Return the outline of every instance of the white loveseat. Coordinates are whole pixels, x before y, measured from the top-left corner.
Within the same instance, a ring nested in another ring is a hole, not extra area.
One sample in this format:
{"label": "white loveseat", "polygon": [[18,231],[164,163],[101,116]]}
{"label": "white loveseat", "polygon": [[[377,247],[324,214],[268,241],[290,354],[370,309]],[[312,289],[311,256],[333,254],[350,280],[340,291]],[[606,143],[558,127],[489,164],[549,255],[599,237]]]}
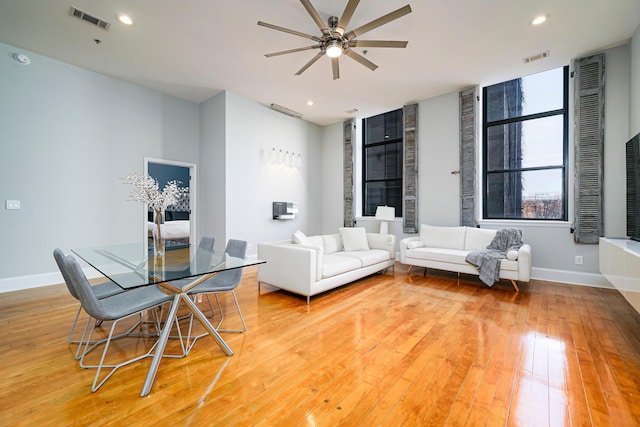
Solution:
{"label": "white loveseat", "polygon": [[310,301],[310,297],[394,266],[395,260],[395,235],[367,233],[364,228],[343,228],[340,234],[321,235],[308,237],[297,231],[291,240],[286,240],[258,243],[258,258],[267,261],[258,267],[258,282],[268,284],[307,297],[307,305]]}
{"label": "white loveseat", "polygon": [[[420,236],[407,238],[400,241],[400,262],[410,265],[409,274],[413,266],[417,266],[468,274],[479,275],[478,269],[466,261],[467,254],[472,251],[484,250],[491,242],[496,234],[497,230],[475,228],[469,227],[438,227],[423,224],[421,227]],[[526,282],[530,281],[531,267],[531,246],[525,243],[518,250],[507,253],[507,259],[500,260],[500,272],[499,277],[510,280],[514,288],[518,292],[517,281]]]}

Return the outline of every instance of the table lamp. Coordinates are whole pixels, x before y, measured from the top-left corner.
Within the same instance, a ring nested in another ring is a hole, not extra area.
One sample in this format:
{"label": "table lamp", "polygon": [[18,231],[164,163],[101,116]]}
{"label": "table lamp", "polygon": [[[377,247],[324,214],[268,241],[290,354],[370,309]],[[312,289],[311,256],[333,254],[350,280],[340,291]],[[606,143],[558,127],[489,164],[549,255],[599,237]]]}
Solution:
{"label": "table lamp", "polygon": [[395,208],[386,206],[378,206],[376,210],[375,218],[381,221],[380,224],[380,234],[388,234],[388,225],[389,221],[395,221]]}

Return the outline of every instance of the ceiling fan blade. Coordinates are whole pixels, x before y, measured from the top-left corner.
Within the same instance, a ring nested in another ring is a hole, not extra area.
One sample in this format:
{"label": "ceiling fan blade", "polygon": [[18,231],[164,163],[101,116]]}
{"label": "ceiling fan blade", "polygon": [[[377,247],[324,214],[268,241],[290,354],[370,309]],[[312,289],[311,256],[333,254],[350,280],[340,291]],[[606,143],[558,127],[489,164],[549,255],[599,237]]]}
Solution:
{"label": "ceiling fan blade", "polygon": [[299,71],[294,74],[296,75],[300,75],[307,69],[312,65],[326,53],[323,51],[321,51],[302,67]]}
{"label": "ceiling fan blade", "polygon": [[298,48],[282,51],[266,54],[265,53],[265,57],[270,57],[282,55],[297,52],[308,50],[321,48],[320,44],[316,45]]}
{"label": "ceiling fan blade", "polygon": [[373,71],[379,67],[361,55],[352,50],[348,49],[345,49],[345,54],[352,59],[353,59]]}
{"label": "ceiling fan blade", "polygon": [[401,17],[411,12],[411,8],[409,4],[405,6],[387,14],[368,23],[351,31],[344,36],[348,39],[352,39],[372,30],[392,21]]}
{"label": "ceiling fan blade", "polygon": [[309,0],[299,0],[303,5],[323,34],[329,34],[329,30],[327,26],[322,19],[314,7]]}
{"label": "ceiling fan blade", "polygon": [[342,14],[339,19],[336,30],[342,35],[344,35],[347,26],[357,6],[358,6],[359,0],[349,0]]}
{"label": "ceiling fan blade", "polygon": [[284,32],[295,35],[313,40],[318,42],[322,40],[319,37],[304,33],[293,30],[275,25],[259,21],[258,20],[257,24],[268,28]]}
{"label": "ceiling fan blade", "polygon": [[339,58],[337,57],[333,57],[335,58],[331,58],[333,75],[333,80],[339,79],[340,75],[339,74]]}
{"label": "ceiling fan blade", "polygon": [[369,47],[392,48],[406,48],[408,41],[393,41],[371,40],[351,40],[348,45],[350,47]]}

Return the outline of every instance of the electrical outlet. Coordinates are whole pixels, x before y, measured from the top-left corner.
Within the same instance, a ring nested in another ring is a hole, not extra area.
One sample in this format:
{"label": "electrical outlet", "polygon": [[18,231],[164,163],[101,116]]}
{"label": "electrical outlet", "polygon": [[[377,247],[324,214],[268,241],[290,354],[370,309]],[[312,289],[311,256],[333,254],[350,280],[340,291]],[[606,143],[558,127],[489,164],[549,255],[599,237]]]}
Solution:
{"label": "electrical outlet", "polygon": [[583,265],[583,256],[575,256],[575,264],[578,265]]}
{"label": "electrical outlet", "polygon": [[6,200],[6,209],[9,210],[17,210],[21,209],[21,204],[20,200]]}

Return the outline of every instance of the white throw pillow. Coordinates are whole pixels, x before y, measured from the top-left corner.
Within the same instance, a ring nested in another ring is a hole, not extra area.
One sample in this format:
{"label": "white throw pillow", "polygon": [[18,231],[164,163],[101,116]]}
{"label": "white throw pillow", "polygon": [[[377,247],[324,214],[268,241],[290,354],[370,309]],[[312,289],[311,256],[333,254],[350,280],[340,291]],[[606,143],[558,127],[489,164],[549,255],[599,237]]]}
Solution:
{"label": "white throw pillow", "polygon": [[514,250],[511,250],[507,252],[507,259],[514,261],[517,260],[518,256],[518,251]]}
{"label": "white throw pillow", "polygon": [[345,227],[339,229],[342,240],[344,251],[348,252],[355,251],[359,251],[370,250],[367,239],[365,227],[357,227],[349,228]]}
{"label": "white throw pillow", "polygon": [[476,251],[485,250],[491,243],[497,232],[497,230],[491,229],[483,229],[479,228],[467,227],[465,239],[464,249],[468,251]]}
{"label": "white throw pillow", "polygon": [[343,245],[342,240],[340,234],[333,234],[329,235],[322,235],[324,249],[324,253],[328,255],[333,253],[343,251]]}
{"label": "white throw pillow", "polygon": [[454,226],[447,227],[445,226],[432,226],[423,224],[421,225],[420,238],[426,247],[446,249],[454,249],[463,250],[464,246],[466,227]]}
{"label": "white throw pillow", "polygon": [[414,241],[408,242],[406,246],[408,250],[409,249],[412,249],[420,247],[424,247],[424,243],[420,240],[421,241]]}
{"label": "white throw pillow", "polygon": [[305,244],[309,246],[313,246],[324,249],[323,240],[322,236],[310,236],[306,238],[306,240]]}
{"label": "white throw pillow", "polygon": [[307,238],[307,237],[302,231],[298,230],[292,234],[292,243],[297,244],[306,244]]}

